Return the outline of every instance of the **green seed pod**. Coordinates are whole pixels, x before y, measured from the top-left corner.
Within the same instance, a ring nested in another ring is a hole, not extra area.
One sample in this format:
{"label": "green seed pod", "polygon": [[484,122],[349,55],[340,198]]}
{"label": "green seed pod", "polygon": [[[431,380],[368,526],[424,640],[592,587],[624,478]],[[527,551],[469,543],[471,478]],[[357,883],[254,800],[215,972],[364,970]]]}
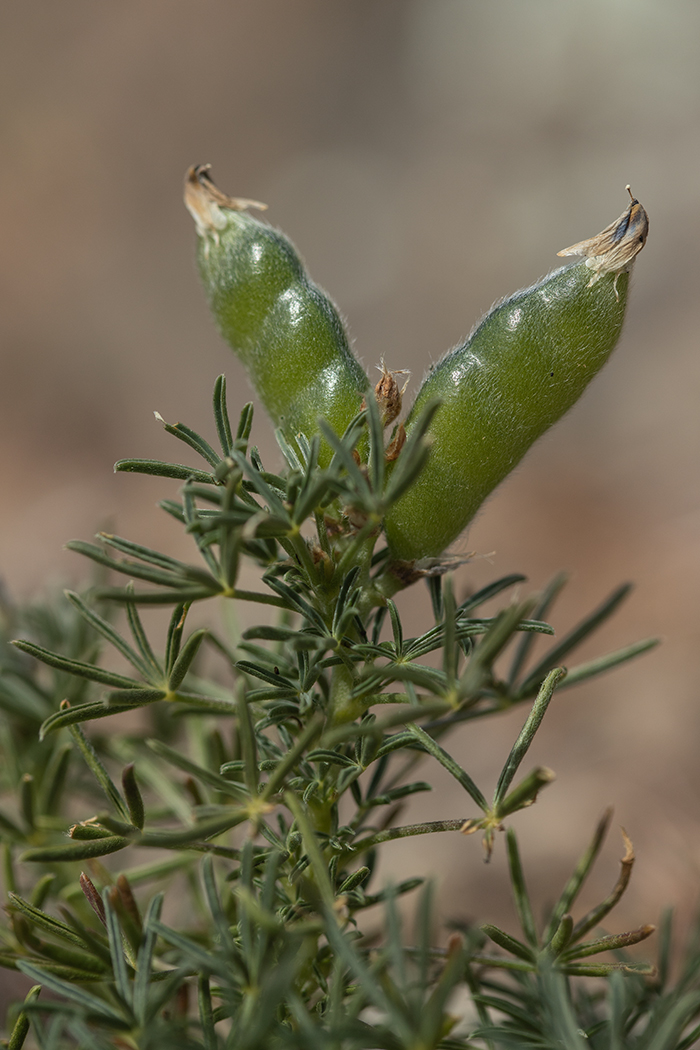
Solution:
{"label": "green seed pod", "polygon": [[393,559],[407,562],[439,555],[457,538],[489,494],[516,465],[532,444],[573,405],[609,356],[621,332],[627,296],[629,267],[646,240],[648,221],[645,211],[634,198],[625,213],[598,236],[559,253],[587,255],[587,261],[554,271],[537,283],[494,306],[463,345],[449,352],[426,377],[406,423],[407,433],[426,403],[438,398],[441,402],[428,431],[433,444],[428,465],[389,513],[384,524]]}
{"label": "green seed pod", "polygon": [[[190,168],[185,179],[185,202],[194,219],[199,233],[198,259],[200,272],[209,303],[221,333],[243,363],[252,384],[274,423],[281,427],[289,441],[303,431],[309,438],[318,432],[318,418],[323,416],[340,435],[360,409],[369,380],[351,352],[342,320],[330,299],[309,279],[292,244],[283,234],[246,213],[249,207],[265,208],[257,202],[230,198],[219,191],[208,176],[208,165]],[[330,459],[330,449],[323,442],[320,457],[322,465]]]}

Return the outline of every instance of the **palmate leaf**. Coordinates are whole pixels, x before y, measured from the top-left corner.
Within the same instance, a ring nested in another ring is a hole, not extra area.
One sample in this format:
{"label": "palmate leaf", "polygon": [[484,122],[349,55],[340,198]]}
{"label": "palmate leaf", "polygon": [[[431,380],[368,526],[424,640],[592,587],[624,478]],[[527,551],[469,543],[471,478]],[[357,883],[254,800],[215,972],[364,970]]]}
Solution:
{"label": "palmate leaf", "polygon": [[[388,842],[446,832],[463,833],[479,822],[490,831],[534,800],[553,774],[540,766],[523,775],[523,763],[554,691],[613,667],[652,646],[649,640],[571,668],[563,681],[555,655],[570,663],[577,647],[622,601],[623,590],[534,662],[531,640],[554,629],[543,621],[563,581],[530,600],[483,608],[524,578],[510,574],[460,601],[450,577],[428,578],[435,622],[413,638],[403,628],[398,603],[382,595],[389,566],[378,519],[424,466],[428,450],[415,427],[399,461],[386,464],[377,410],[372,402],[332,444],[332,462],[318,469],[319,438],[277,436],[284,461],[271,473],[248,443],[252,412],[245,408],[235,435],[227,411],[223,377],[214,389],[214,437],[209,439],[180,424],[165,429],[202,457],[206,470],[139,460],[130,466],[184,481],[178,500],[163,504],[190,534],[201,560],[195,566],[107,532],[96,543],[71,545],[103,568],[143,582],[112,588],[102,575],[96,592],[124,605],[128,632],[76,594],[69,597],[76,638],[30,631],[12,667],[30,694],[31,747],[54,747],[49,734],[69,730],[42,777],[31,763],[17,765],[25,805],[7,817],[5,869],[10,887],[38,872],[35,890],[13,913],[14,930],[0,947],[0,963],[16,966],[18,958],[67,984],[81,982],[107,1010],[62,995],[45,1009],[28,1004],[42,1050],[59,1050],[60,1041],[98,1047],[129,1041],[153,1049],[213,1050],[227,1042],[243,1050],[431,1047],[452,1050],[481,1046],[475,1024],[499,1046],[561,1047],[577,1025],[593,1050],[609,1050],[605,1026],[613,1015],[616,1033],[647,1033],[638,1050],[681,1050],[694,1031],[700,962],[689,962],[683,990],[662,993],[632,976],[627,999],[616,990],[635,965],[618,954],[647,934],[647,925],[617,936],[594,931],[618,901],[632,865],[626,864],[610,894],[582,917],[571,913],[600,843],[589,848],[541,930],[530,901],[512,826],[507,835],[509,870],[520,928],[511,933],[488,924],[491,949],[480,931],[468,930],[437,948],[428,892],[419,901],[414,934],[404,932],[395,901],[423,883],[415,876],[392,887],[381,882],[381,847]],[[492,804],[444,738],[450,726],[527,701],[532,708],[512,748],[499,759],[500,775]],[[464,789],[464,813],[431,812],[423,822],[401,812],[412,796],[431,788],[412,767],[437,760]],[[67,756],[81,753],[110,810],[75,814],[74,767],[66,777]],[[89,869],[107,930],[99,939],[81,924],[76,875]],[[214,635],[185,627],[191,603],[224,596],[223,623]],[[575,981],[537,985],[550,970],[558,977],[604,976],[612,994],[582,1001]],[[275,612],[243,631],[229,614],[235,598],[272,606]],[[90,636],[106,642],[134,669],[120,675],[100,667]],[[205,637],[216,657],[225,656],[225,680],[209,683],[207,656],[192,670]],[[154,645],[148,606],[172,609],[165,645]],[[246,556],[264,567],[259,593],[237,588]],[[480,1017],[452,1029],[451,1013],[467,988]],[[111,731],[84,736],[78,724],[131,711]],[[145,908],[139,902],[176,876],[167,922],[161,920],[162,892]],[[69,681],[64,672],[83,688],[66,707],[47,681]],[[354,913],[384,904],[384,920],[357,930]],[[53,898],[72,902],[63,924],[51,918]],[[35,656],[55,673],[34,678],[27,656]],[[128,880],[131,905],[121,891],[120,864]],[[467,858],[474,854],[473,841],[459,837]],[[33,737],[42,717],[44,745]],[[65,860],[82,862],[65,877]],[[184,1005],[186,985],[198,998]]]}

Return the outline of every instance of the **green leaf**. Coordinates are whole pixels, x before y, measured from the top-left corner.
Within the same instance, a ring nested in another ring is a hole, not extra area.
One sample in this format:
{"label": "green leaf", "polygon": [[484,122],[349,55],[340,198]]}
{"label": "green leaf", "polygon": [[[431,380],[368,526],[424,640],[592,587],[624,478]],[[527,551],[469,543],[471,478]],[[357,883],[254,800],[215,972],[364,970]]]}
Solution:
{"label": "green leaf", "polygon": [[293,682],[282,675],[270,672],[265,668],[248,661],[238,661],[235,666],[240,672],[250,675],[274,686],[296,693],[299,689]]}
{"label": "green leaf", "polygon": [[372,501],[372,496],[369,484],[354,459],[352,451],[360,435],[364,421],[365,413],[361,412],[348,426],[342,438],[338,436],[326,420],[319,420],[319,427],[324,437],[333,450],[334,454],[329,469],[329,474],[338,470],[338,466],[342,464],[354,488],[363,500]]}
{"label": "green leaf", "polygon": [[[65,548],[81,554],[121,574],[176,590],[183,589],[204,590],[209,593],[217,593],[222,589],[219,581],[202,570],[193,570],[186,566],[186,571],[177,572],[129,559],[120,560],[109,555],[99,546],[81,541],[70,541]],[[141,601],[141,595],[137,592],[128,593],[125,589],[123,600]],[[98,599],[111,588],[99,588],[94,591]]]}
{"label": "green leaf", "polygon": [[398,611],[396,605],[391,599],[387,599],[386,606],[389,612],[391,622],[393,637],[395,654],[397,658],[401,657],[404,651],[403,634],[402,627]]}
{"label": "green leaf", "polygon": [[458,612],[464,615],[488,601],[504,590],[510,588],[518,583],[526,581],[527,577],[520,574],[510,574],[486,586],[478,591],[473,595],[464,600],[458,607]]}
{"label": "green leaf", "polygon": [[215,382],[213,394],[213,409],[217,433],[224,457],[229,456],[233,445],[233,439],[227,407],[226,390],[226,379],[223,374],[218,376]]}
{"label": "green leaf", "polygon": [[[69,742],[59,746],[54,746],[42,781],[39,797],[38,809],[42,815],[53,816],[59,811],[70,765],[72,749]],[[43,735],[40,730],[40,738],[43,739]]]}
{"label": "green leaf", "polygon": [[618,903],[625,891],[629,882],[635,858],[632,844],[624,829],[621,829],[626,852],[620,862],[620,872],[613,890],[601,903],[590,910],[575,926],[573,940],[577,940],[590,930],[599,925]]}
{"label": "green leaf", "polygon": [[64,708],[50,716],[42,724],[40,731],[40,739],[44,739],[47,735],[60,729],[77,723],[89,721],[107,717],[133,709],[133,704],[113,705],[107,706],[102,701],[98,701]]}
{"label": "green leaf", "polygon": [[136,969],[133,991],[133,1009],[138,1022],[142,1027],[147,1020],[148,992],[152,974],[152,965],[157,939],[157,932],[155,928],[155,923],[160,917],[164,897],[164,893],[158,893],[149,904],[143,924],[143,938],[137,954]]}
{"label": "green leaf", "polygon": [[240,415],[236,438],[236,447],[243,452],[248,441],[251,432],[254,413],[254,406],[252,402],[248,402],[243,408]]}
{"label": "green leaf", "polygon": [[246,701],[245,690],[242,686],[238,691],[238,736],[240,751],[242,755],[245,785],[252,799],[257,796],[259,776],[256,735],[251,713],[250,707]]}
{"label": "green leaf", "polygon": [[230,964],[228,960],[196,942],[190,938],[167,926],[159,920],[154,919],[151,924],[155,933],[172,946],[179,950],[187,966],[202,974],[216,974],[225,981],[228,976]]}
{"label": "green leaf", "polygon": [[102,896],[105,915],[105,921],[108,937],[110,954],[116,987],[125,1007],[130,1007],[132,999],[131,990],[122,943],[122,933],[116,913],[112,907],[110,899],[111,893],[110,888],[106,888]]}
{"label": "green leaf", "polygon": [[555,778],[554,772],[546,767],[536,767],[513,789],[506,796],[499,805],[497,813],[497,819],[502,819],[515,812],[531,805],[535,802],[541,789],[553,782]]}
{"label": "green leaf", "polygon": [[656,930],[655,925],[647,924],[637,929],[623,934],[605,936],[594,941],[583,944],[579,944],[564,953],[561,957],[561,962],[565,964],[586,957],[606,951],[617,951],[638,943],[652,935]]}
{"label": "green leaf", "polygon": [[62,845],[30,848],[20,855],[19,860],[23,863],[50,863],[62,861],[74,861],[101,857],[122,849],[129,845],[133,841],[129,838],[118,836],[112,836],[95,840],[76,842]]}
{"label": "green leaf", "polygon": [[[22,1050],[30,1025],[27,1013],[23,1010],[19,1014],[16,1021],[9,1039],[6,1045],[8,1050]],[[25,1005],[35,1002],[38,997],[41,990],[41,985],[36,985],[30,989],[24,1001]]]}
{"label": "green leaf", "polygon": [[199,584],[210,585],[212,581],[211,575],[203,569],[178,560],[149,547],[134,542],[113,534],[103,532],[97,535],[105,545],[109,546],[130,557],[141,560],[177,577],[182,577]]}
{"label": "green leaf", "polygon": [[309,858],[319,892],[326,907],[332,910],[334,904],[335,896],[330,882],[327,864],[320,849],[316,835],[301,802],[293,792],[287,790],[284,797],[285,803],[293,816],[303,840],[305,850]]}
{"label": "green leaf", "polygon": [[152,831],[143,834],[138,841],[138,845],[159,848],[187,848],[220,835],[248,819],[248,808],[235,808],[227,807],[224,813],[220,816],[209,817],[183,829]]}
{"label": "green leaf", "polygon": [[370,835],[354,842],[351,848],[353,857],[357,857],[362,853],[366,852],[385,842],[403,838],[427,834],[455,831],[460,831],[466,822],[460,818],[454,819],[426,822],[387,829]]}
{"label": "green leaf", "polygon": [[[568,580],[568,574],[559,572],[550,582],[543,591],[537,604],[533,610],[533,618],[541,620],[545,617]],[[533,636],[525,636],[518,641],[508,677],[509,688],[513,689],[516,681],[530,654],[534,640]]]}
{"label": "green leaf", "polygon": [[102,600],[143,605],[170,605],[174,603],[190,604],[193,602],[214,597],[222,593],[222,589],[218,584],[215,590],[207,588],[175,588],[165,591],[134,591],[126,588],[110,587],[98,588],[95,593],[97,597]]}
{"label": "green leaf", "polygon": [[569,944],[571,940],[573,932],[573,917],[569,914],[563,915],[563,917],[548,946],[547,946],[555,958],[559,957]]}
{"label": "green leaf", "polygon": [[108,1026],[120,1030],[127,1030],[131,1027],[130,1020],[126,1019],[103,1000],[87,991],[57,977],[46,970],[21,960],[18,964],[19,969],[33,980],[38,982],[56,994],[78,1005],[85,1013],[88,1018],[102,1022]]}
{"label": "green leaf", "polygon": [[[162,681],[163,671],[153,651],[142,624],[136,605],[132,602],[126,604],[127,616],[131,631],[138,648],[146,665],[149,669],[149,674],[144,676],[148,680]],[[127,585],[127,590],[133,590],[133,585]]]}
{"label": "green leaf", "polygon": [[426,782],[418,781],[398,787],[384,793],[376,795],[367,802],[368,807],[372,807],[388,805],[400,799],[411,795],[417,793],[427,792],[432,790],[432,785]]}
{"label": "green leaf", "polygon": [[414,724],[407,726],[409,732],[419,740],[425,750],[440,762],[440,763],[460,784],[484,813],[489,813],[489,806],[484,796],[466,772],[440,745],[421,728]]}
{"label": "green leaf", "polygon": [[200,629],[192,633],[171,669],[168,681],[168,689],[172,692],[176,692],[186,676],[198,652],[202,642],[208,633],[207,629]]}
{"label": "green leaf", "polygon": [[216,468],[222,460],[205,439],[185,425],[180,423],[173,425],[167,423],[160,417],[165,430],[169,433],[185,443],[200,455],[208,462],[210,466]]}
{"label": "green leaf", "polygon": [[218,1050],[219,1045],[214,1025],[210,985],[208,976],[200,974],[198,978],[198,1002],[200,1025],[202,1030],[204,1050]]}
{"label": "green leaf", "polygon": [[525,880],[515,834],[512,828],[508,828],[506,833],[507,841],[507,848],[511,885],[521,927],[526,941],[533,949],[537,949],[539,945],[534,918]]}
{"label": "green leaf", "polygon": [[207,769],[193,762],[161,741],[153,739],[146,740],[147,745],[153,752],[173,765],[213,788],[217,791],[240,801],[247,801],[249,797],[248,793],[243,786],[231,781],[217,773]]}
{"label": "green leaf", "polygon": [[129,813],[129,817],[132,824],[140,830],[144,827],[145,815],[143,799],[136,778],[134,768],[134,764],[130,763],[124,769],[122,775],[122,786]]}
{"label": "green leaf", "polygon": [[550,942],[564,915],[571,911],[573,904],[577,898],[586,879],[599,853],[610,825],[612,817],[612,809],[607,809],[597,826],[591,842],[582,856],[553,909],[551,916],[543,935],[543,942],[546,944]]}
{"label": "green leaf", "polygon": [[495,792],[493,806],[496,813],[501,812],[499,808],[505,797],[515,774],[531,745],[548,707],[558,683],[566,676],[566,670],[562,668],[557,668],[549,672],[542,684],[537,697],[522,729],[511,751],[500,775]]}
{"label": "green leaf", "polygon": [[562,663],[565,656],[578,645],[612,615],[629,594],[632,588],[632,584],[626,584],[619,587],[595,610],[584,619],[542,658],[519,688],[519,696],[525,696],[539,687],[543,677],[552,668]]}
{"label": "green leaf", "polygon": [[506,951],[527,962],[531,963],[534,967],[535,957],[531,949],[521,942],[503,931],[499,928],[491,924],[482,924],[480,928],[491,940]]}
{"label": "green leaf", "polygon": [[384,428],[381,421],[376,397],[371,393],[365,400],[367,421],[370,440],[368,471],[373,491],[381,494],[384,488],[385,462],[384,435]]}
{"label": "green leaf", "polygon": [[608,671],[656,647],[661,639],[651,638],[630,645],[626,647],[590,661],[575,666],[569,669],[565,680],[562,684],[561,688],[565,689]]}
{"label": "green leaf", "polygon": [[460,680],[459,687],[460,696],[468,701],[477,696],[487,680],[494,662],[519,628],[520,622],[529,616],[534,603],[531,599],[522,603],[516,603],[503,610],[494,618],[486,632],[475,647],[465,671]]}
{"label": "green leaf", "polygon": [[151,475],[185,481],[191,478],[200,483],[215,485],[219,483],[214,475],[182,464],[171,464],[156,460],[142,459],[124,459],[116,462],[114,466],[114,472],[127,472]]}
{"label": "green leaf", "polygon": [[425,406],[412,426],[400,456],[396,461],[385,490],[384,501],[387,506],[397,501],[411,485],[426,466],[430,455],[430,448],[425,439],[426,432],[435,414],[441,403],[439,399],[434,399]]}
{"label": "green leaf", "polygon": [[3,813],[0,810],[0,830],[1,830],[13,838],[20,840],[24,840],[25,834],[20,828]]}
{"label": "green leaf", "polygon": [[127,806],[99,758],[94,748],[78,725],[70,726],[70,732],[80,751],[85,761],[107,798],[115,808],[123,820],[130,823],[129,811]]}
{"label": "green leaf", "polygon": [[307,725],[298,736],[295,742],[288,752],[280,758],[270,776],[262,791],[262,799],[267,800],[274,796],[282,787],[287,774],[292,770],[310,745],[321,735],[325,722],[325,716],[318,711],[311,719]]}
{"label": "green leaf", "polygon": [[73,675],[80,676],[99,683],[118,688],[133,688],[142,685],[139,681],[128,677],[104,670],[94,665],[85,663],[62,656],[33,643],[22,640],[15,640],[11,644],[21,651],[33,656],[42,662],[60,671]]}
{"label": "green leaf", "polygon": [[40,907],[31,904],[15,893],[9,893],[8,897],[12,906],[27,918],[33,925],[59,939],[81,948],[85,948],[85,941],[69,926],[44,912]]}
{"label": "green leaf", "polygon": [[153,670],[141,657],[121,636],[110,623],[89,607],[77,593],[65,589],[64,593],[69,602],[77,609],[82,617],[107,641],[122,654],[125,658],[146,681],[151,681]]}

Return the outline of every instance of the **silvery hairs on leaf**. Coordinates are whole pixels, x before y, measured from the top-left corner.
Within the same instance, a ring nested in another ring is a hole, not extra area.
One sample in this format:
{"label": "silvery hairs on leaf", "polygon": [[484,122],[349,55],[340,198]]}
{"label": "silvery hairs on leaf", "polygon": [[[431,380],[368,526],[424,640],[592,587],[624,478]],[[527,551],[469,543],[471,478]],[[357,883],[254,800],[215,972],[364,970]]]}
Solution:
{"label": "silvery hairs on leaf", "polygon": [[586,265],[594,271],[588,286],[593,286],[604,274],[615,273],[614,291],[617,298],[617,279],[621,273],[628,272],[636,256],[643,248],[647,240],[649,224],[647,213],[639,202],[632,195],[629,183],[626,188],[631,200],[630,204],[622,215],[593,238],[581,241],[558,252],[559,256],[581,255],[587,257]]}

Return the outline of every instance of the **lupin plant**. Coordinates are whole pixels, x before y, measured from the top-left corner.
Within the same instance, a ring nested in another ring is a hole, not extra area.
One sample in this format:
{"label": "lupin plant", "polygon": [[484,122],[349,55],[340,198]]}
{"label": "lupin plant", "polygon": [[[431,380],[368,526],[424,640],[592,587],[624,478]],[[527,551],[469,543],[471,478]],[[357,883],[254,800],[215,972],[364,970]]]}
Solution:
{"label": "lupin plant", "polygon": [[[618,881],[604,900],[581,916],[575,904],[611,821],[607,815],[542,923],[534,917],[515,836],[520,814],[554,778],[548,767],[522,768],[549,704],[563,691],[651,649],[653,638],[581,663],[573,653],[617,609],[630,587],[619,587],[568,634],[537,651],[534,641],[555,634],[547,619],[566,579],[560,575],[539,594],[492,607],[525,578],[508,575],[475,592],[457,596],[446,548],[533,441],[571,405],[607,358],[621,330],[631,264],[646,239],[647,217],[637,200],[604,233],[569,250],[585,257],[492,309],[468,340],[429,372],[404,425],[397,376],[384,367],[375,391],[352,353],[339,313],[308,277],[290,241],[248,212],[258,204],[224,196],[202,166],[187,173],[186,202],[198,225],[200,271],[217,323],[248,371],[254,390],[275,423],[281,461],[266,466],[251,443],[252,403],[231,424],[223,375],[212,396],[215,442],[178,423],[164,428],[199,457],[198,463],[122,460],[115,469],[177,480],[180,494],[160,503],[194,543],[195,565],[110,533],[68,545],[95,563],[90,587],[24,610],[5,605],[0,704],[4,710],[1,827],[7,920],[1,934],[0,965],[22,972],[34,985],[9,1015],[8,1047],[235,1050],[417,1050],[506,1047],[684,1050],[700,1035],[700,939],[692,937],[679,976],[670,983],[671,923],[663,920],[656,968],[627,954],[653,927],[610,933],[606,922],[629,882],[635,854],[627,837]],[[487,860],[503,830],[520,932],[457,923],[442,937],[435,931],[430,884],[417,876],[382,885],[376,870],[385,843],[432,834],[458,834],[475,862],[481,837]],[[495,789],[479,786],[447,746],[451,729],[518,706],[523,726],[507,755],[494,757]],[[464,791],[460,811],[416,824],[405,811],[438,762]],[[421,579],[429,589],[433,619],[418,637],[406,637],[394,595]],[[227,616],[233,602],[265,607],[262,624]],[[171,609],[165,637],[147,621],[152,607]],[[250,590],[239,584],[243,561],[256,565],[260,582]],[[418,891],[410,933],[399,899]],[[203,627],[202,606],[213,598],[224,608]]]}

